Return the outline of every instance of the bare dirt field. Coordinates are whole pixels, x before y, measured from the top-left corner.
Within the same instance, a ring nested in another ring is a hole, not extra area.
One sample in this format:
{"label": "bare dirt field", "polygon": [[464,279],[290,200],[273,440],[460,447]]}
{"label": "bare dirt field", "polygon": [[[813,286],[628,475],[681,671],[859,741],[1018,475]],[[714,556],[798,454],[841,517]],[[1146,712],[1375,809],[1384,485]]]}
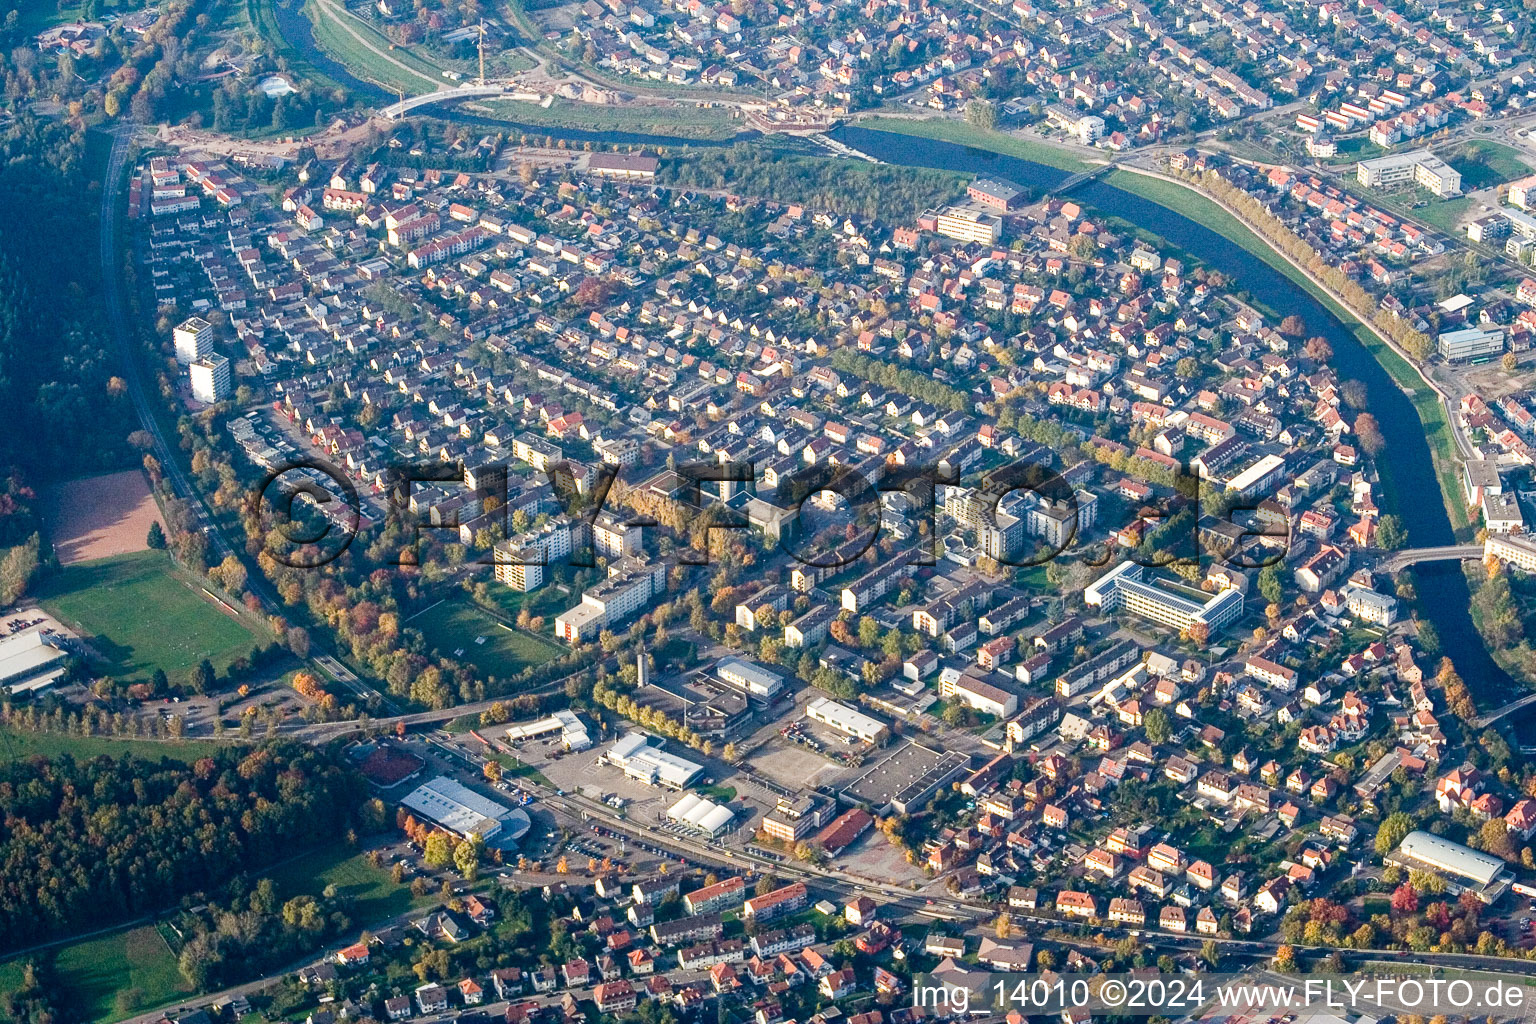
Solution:
{"label": "bare dirt field", "polygon": [[142,470],[136,469],[73,480],[54,486],[50,493],[52,539],[60,562],[64,565],[144,550],[150,523],[163,522]]}

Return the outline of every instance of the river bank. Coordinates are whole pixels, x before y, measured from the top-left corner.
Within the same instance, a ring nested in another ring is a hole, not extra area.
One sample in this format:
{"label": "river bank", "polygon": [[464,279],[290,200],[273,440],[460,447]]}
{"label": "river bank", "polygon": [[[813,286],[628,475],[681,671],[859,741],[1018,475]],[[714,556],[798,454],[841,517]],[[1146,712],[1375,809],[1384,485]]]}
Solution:
{"label": "river bank", "polygon": [[[1428,388],[1404,386],[1388,368],[1392,349],[1358,333],[1358,319],[1296,276],[1297,272],[1254,233],[1245,229],[1213,202],[1193,192],[1153,178],[1120,179],[1153,182],[1132,191],[1105,180],[1086,181],[1072,196],[1079,204],[1147,231],[1237,282],[1261,307],[1301,317],[1308,336],[1322,336],[1335,351],[1331,364],[1341,379],[1358,379],[1365,387],[1368,405],[1389,441],[1391,489],[1386,497],[1403,522],[1414,546],[1447,546],[1456,543],[1456,531],[1445,502],[1416,500],[1414,496],[1444,492],[1417,397]],[[1451,657],[1481,707],[1494,707],[1525,688],[1496,663],[1471,619],[1469,586],[1458,564],[1430,563],[1416,568],[1421,613],[1435,628],[1442,652]],[[838,141],[887,162],[999,176],[1047,192],[1071,176],[1062,169],[992,151],[931,139],[850,126],[831,133]]]}
{"label": "river bank", "polygon": [[[1405,354],[1370,322],[1359,317],[1307,269],[1296,264],[1226,205],[1187,182],[1144,169],[1120,166],[1105,177],[1107,183],[1167,207],[1214,230],[1259,257],[1317,298],[1371,353],[1414,404],[1430,444],[1437,482],[1458,541],[1470,542],[1474,531],[1462,493],[1462,467],[1451,421],[1450,397]],[[1285,311],[1269,310],[1280,316]]]}

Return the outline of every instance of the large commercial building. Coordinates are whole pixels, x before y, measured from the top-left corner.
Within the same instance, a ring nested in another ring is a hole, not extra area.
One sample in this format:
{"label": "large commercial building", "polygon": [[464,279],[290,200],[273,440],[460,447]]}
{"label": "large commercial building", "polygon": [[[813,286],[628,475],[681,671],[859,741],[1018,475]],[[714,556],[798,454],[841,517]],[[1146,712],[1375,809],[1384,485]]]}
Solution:
{"label": "large commercial building", "polygon": [[689,829],[713,837],[726,830],[734,819],[734,814],[729,808],[692,793],[687,793],[666,811],[668,819]]}
{"label": "large commercial building", "polygon": [[837,701],[822,697],[811,702],[807,707],[807,716],[846,734],[871,743],[881,743],[889,734],[888,726],[878,720]]}
{"label": "large commercial building", "polygon": [[979,207],[973,206],[950,206],[935,217],[935,229],[938,233],[961,241],[995,244],[1001,236],[1001,219]]}
{"label": "large commercial building", "polygon": [[62,675],[69,654],[35,629],[0,639],[0,686],[13,694],[43,689]]}
{"label": "large commercial building", "polygon": [[494,839],[516,840],[526,833],[530,823],[525,812],[506,807],[471,790],[446,776],[439,776],[424,783],[400,801],[407,810],[441,828],[466,839],[476,835],[487,841]]}
{"label": "large commercial building", "polygon": [[1473,327],[1442,333],[1437,337],[1437,349],[1440,355],[1449,361],[1462,361],[1499,355],[1503,351],[1505,340],[1502,330]]}
{"label": "large commercial building", "polygon": [[1357,180],[1366,187],[1378,187],[1411,182],[1442,198],[1459,195],[1461,191],[1461,176],[1458,172],[1430,152],[1422,150],[1361,161],[1357,166]]}
{"label": "large commercial building", "polygon": [[1244,610],[1244,600],[1241,591],[1231,587],[1210,595],[1181,584],[1151,576],[1142,565],[1126,560],[1084,590],[1084,604],[1110,612],[1122,611],[1181,630],[1198,625],[1204,625],[1213,635],[1240,618]]}
{"label": "large commercial building", "polygon": [[970,772],[970,757],[954,751],[941,752],[909,741],[856,778],[841,791],[840,796],[845,803],[866,806],[879,816],[890,813],[911,814],[920,811],[939,790]]}
{"label": "large commercial building", "polygon": [[746,694],[749,698],[764,702],[770,702],[779,696],[785,685],[784,678],[776,672],[748,660],[733,656],[722,659],[715,668],[715,674],[721,681]]}
{"label": "large commercial building", "polygon": [[605,756],[608,762],[622,769],[628,777],[650,784],[676,790],[684,789],[703,771],[701,766],[651,744],[652,737],[638,731],[631,731],[614,743]]}
{"label": "large commercial building", "polygon": [[1495,856],[1474,850],[1455,842],[1417,829],[1406,836],[1396,851],[1386,857],[1386,862],[1409,870],[1420,869],[1429,871],[1446,879],[1448,889],[1453,895],[1470,891],[1485,903],[1493,903],[1511,883],[1504,862]]}

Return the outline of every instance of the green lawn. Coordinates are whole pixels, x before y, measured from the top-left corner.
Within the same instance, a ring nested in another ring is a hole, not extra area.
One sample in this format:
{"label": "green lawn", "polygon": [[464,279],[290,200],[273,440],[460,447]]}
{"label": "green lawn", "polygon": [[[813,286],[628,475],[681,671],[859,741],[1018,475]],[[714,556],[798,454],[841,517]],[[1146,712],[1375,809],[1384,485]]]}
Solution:
{"label": "green lawn", "polygon": [[1078,158],[1071,151],[1002,132],[985,130],[958,120],[942,118],[927,118],[921,119],[884,117],[876,115],[857,119],[857,127],[940,140],[987,150],[1074,172],[1087,170],[1097,165]]}
{"label": "green lawn", "polygon": [[1487,188],[1523,177],[1531,173],[1533,169],[1522,160],[1520,152],[1512,147],[1487,140],[1473,140],[1441,151],[1438,155],[1462,174],[1463,188],[1467,190]]}
{"label": "green lawn", "polygon": [[38,596],[42,606],[66,623],[88,635],[92,646],[106,662],[106,671],[120,679],[146,679],[156,667],[163,668],[173,681],[185,676],[205,656],[222,672],[237,656],[248,655],[257,641],[244,622],[217,604],[203,591],[203,584],[176,567],[164,551],[147,550],[68,566],[46,581]]}
{"label": "green lawn", "polygon": [[413,898],[407,885],[393,883],[388,868],[376,868],[368,863],[366,856],[343,844],[335,844],[276,866],[260,874],[272,879],[282,900],[308,894],[318,895],[329,885],[335,885],[340,895],[353,901],[351,916],[358,929],[381,922],[437,899],[436,892],[417,901]]}
{"label": "green lawn", "polygon": [[373,27],[320,0],[307,0],[303,10],[314,25],[314,37],[316,45],[357,75],[393,90],[402,90],[408,95],[422,94],[457,84],[443,77],[440,69],[403,48],[392,48],[391,42]]}
{"label": "green lawn", "polygon": [[[541,664],[562,653],[562,648],[553,641],[504,625],[462,597],[453,596],[406,621],[406,625],[421,630],[430,649],[436,649],[441,656],[470,662],[486,675],[505,679],[513,677],[527,666]],[[476,643],[477,638],[483,638],[483,643]]]}
{"label": "green lawn", "polygon": [[1463,196],[1457,198],[1442,200],[1434,200],[1419,208],[1403,211],[1452,237],[1459,237],[1458,224],[1472,203],[1471,197]]}
{"label": "green lawn", "polygon": [[607,131],[612,130],[711,140],[728,139],[743,130],[742,122],[732,117],[729,110],[720,108],[637,106],[622,107],[580,103],[558,98],[547,109],[538,104],[513,100],[479,101],[462,105],[465,111],[495,120],[503,120],[553,129],[568,128],[589,131]]}
{"label": "green lawn", "polygon": [[15,760],[36,756],[53,758],[66,753],[79,760],[105,755],[116,758],[125,753],[150,761],[166,758],[188,764],[202,757],[211,756],[220,746],[212,741],[183,740],[167,741],[124,739],[99,736],[81,736],[50,733],[32,733],[0,728],[0,759]]}
{"label": "green lawn", "polygon": [[56,956],[55,973],[64,1002],[73,1012],[71,1019],[94,1021],[111,1021],[156,1007],[191,993],[180,974],[177,959],[153,925],[144,925],[62,947]]}

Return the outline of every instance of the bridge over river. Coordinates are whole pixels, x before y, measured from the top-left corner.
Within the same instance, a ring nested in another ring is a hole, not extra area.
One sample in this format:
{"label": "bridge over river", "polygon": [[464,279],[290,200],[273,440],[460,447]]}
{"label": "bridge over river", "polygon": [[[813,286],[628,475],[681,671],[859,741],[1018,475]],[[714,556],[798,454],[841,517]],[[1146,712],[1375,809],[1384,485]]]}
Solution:
{"label": "bridge over river", "polygon": [[1377,563],[1376,568],[1385,572],[1394,573],[1413,565],[1429,562],[1444,561],[1461,561],[1481,559],[1484,552],[1483,545],[1472,544],[1404,549],[1392,553]]}

